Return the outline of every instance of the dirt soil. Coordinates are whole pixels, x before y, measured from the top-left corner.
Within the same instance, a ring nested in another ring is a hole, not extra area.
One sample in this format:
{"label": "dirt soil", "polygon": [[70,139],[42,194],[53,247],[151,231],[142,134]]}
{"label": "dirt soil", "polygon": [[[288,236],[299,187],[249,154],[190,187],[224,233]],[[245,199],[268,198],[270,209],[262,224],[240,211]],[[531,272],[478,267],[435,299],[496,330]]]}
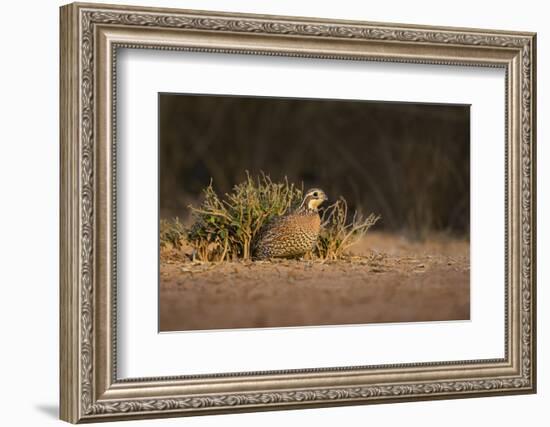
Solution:
{"label": "dirt soil", "polygon": [[372,232],[356,246],[352,257],[339,261],[314,261],[294,260],[211,263],[191,262],[184,254],[190,250],[174,251],[162,251],[160,267],[160,331],[166,331],[351,324],[455,320],[465,320],[470,318],[470,300],[469,241],[436,236],[422,242],[410,242],[399,236]]}

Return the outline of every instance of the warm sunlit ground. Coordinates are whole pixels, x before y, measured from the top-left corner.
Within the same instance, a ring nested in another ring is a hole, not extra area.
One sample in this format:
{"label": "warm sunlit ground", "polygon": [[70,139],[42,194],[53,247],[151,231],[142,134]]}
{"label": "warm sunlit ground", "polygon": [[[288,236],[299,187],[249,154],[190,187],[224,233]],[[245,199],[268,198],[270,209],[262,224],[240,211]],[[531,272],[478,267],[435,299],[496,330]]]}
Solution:
{"label": "warm sunlit ground", "polygon": [[290,260],[254,262],[194,263],[185,256],[189,249],[180,252],[166,251],[161,252],[160,275],[160,331],[350,324],[385,322],[402,322],[470,319],[469,267],[469,241],[436,236],[423,242],[411,242],[399,236],[385,233],[372,232],[354,248],[355,257],[345,261],[310,261]]}

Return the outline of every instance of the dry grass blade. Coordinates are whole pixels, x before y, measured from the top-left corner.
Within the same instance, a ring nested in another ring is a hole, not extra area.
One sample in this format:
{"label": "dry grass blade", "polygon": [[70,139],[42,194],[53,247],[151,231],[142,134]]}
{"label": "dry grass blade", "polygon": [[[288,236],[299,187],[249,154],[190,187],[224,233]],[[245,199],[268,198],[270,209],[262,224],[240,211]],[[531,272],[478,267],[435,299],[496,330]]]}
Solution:
{"label": "dry grass blade", "polygon": [[367,232],[381,217],[371,214],[365,218],[355,211],[350,221],[348,221],[348,206],[345,198],[340,198],[339,200],[325,209],[322,216],[322,230],[318,239],[316,248],[314,252],[316,256],[324,260],[328,259],[335,260],[343,257],[351,246],[362,238]]}

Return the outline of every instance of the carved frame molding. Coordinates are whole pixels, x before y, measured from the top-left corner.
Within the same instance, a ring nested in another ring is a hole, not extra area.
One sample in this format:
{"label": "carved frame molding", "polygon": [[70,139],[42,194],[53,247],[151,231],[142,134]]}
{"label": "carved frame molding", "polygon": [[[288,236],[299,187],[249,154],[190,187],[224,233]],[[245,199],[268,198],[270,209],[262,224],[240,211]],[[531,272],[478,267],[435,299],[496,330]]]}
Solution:
{"label": "carved frame molding", "polygon": [[[505,393],[533,393],[536,387],[535,295],[535,34],[525,33],[325,20],[86,4],[71,4],[61,8],[61,295],[61,419],[73,422],[274,409],[474,396]],[[369,367],[356,367],[167,378],[148,378],[123,381],[116,378],[116,201],[114,136],[116,127],[116,51],[121,47],[308,57],[338,59],[503,67],[507,73],[507,177],[506,242],[507,286],[505,359]],[[259,383],[267,377],[274,380],[266,386]]]}

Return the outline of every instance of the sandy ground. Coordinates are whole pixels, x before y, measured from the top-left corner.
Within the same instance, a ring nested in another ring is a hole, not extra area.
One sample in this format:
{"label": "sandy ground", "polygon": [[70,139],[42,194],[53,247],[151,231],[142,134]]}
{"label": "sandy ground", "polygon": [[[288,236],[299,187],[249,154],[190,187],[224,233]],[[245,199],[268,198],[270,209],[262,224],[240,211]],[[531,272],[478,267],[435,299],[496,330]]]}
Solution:
{"label": "sandy ground", "polygon": [[371,233],[354,249],[354,256],[344,261],[314,261],[288,260],[255,262],[193,263],[184,256],[185,252],[162,251],[160,268],[160,331],[349,324],[470,319],[469,280],[469,245],[467,241],[438,237],[422,242],[411,243],[401,237],[380,233]]}

